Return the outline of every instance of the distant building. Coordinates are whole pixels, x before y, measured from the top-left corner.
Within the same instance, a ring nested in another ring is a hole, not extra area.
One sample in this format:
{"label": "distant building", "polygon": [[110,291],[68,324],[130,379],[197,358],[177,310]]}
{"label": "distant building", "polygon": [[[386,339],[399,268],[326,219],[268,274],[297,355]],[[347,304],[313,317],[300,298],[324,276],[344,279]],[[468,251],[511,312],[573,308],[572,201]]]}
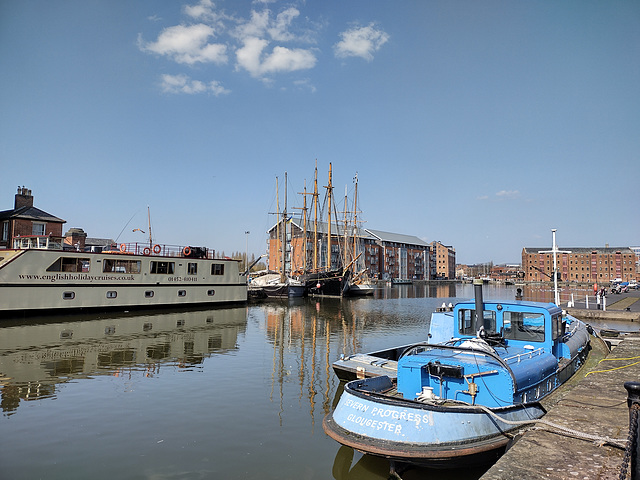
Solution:
{"label": "distant building", "polygon": [[[636,255],[629,247],[601,248],[590,248],[574,247],[563,249],[572,253],[557,253],[557,259],[558,279],[562,281],[588,283],[607,283],[617,279],[624,281],[637,280],[636,265],[637,259]],[[536,282],[553,281],[553,253],[541,253],[548,252],[549,248],[536,248],[524,247],[522,253],[522,264],[525,281]]]}
{"label": "distant building", "polygon": [[437,241],[433,241],[431,244],[432,260],[432,279],[441,279],[443,280],[450,279],[456,279],[456,264],[455,249],[451,246],[447,246]]}
{"label": "distant building", "polygon": [[62,238],[62,234],[63,224],[67,222],[59,218],[35,207],[34,206],[34,198],[31,190],[24,187],[19,187],[15,197],[14,208],[11,210],[0,211],[0,225],[1,229],[0,238],[0,248],[12,248],[14,237],[40,237],[44,240],[48,237]]}
{"label": "distant building", "polygon": [[[431,279],[431,245],[415,236],[370,229],[357,228],[355,234],[356,270],[366,268],[370,276],[377,279],[397,279],[420,280]],[[327,238],[328,226],[326,222],[318,222],[316,234],[313,226],[307,225],[305,242],[304,227],[299,220],[293,219],[287,223],[287,237],[284,261],[284,269],[298,274],[304,270],[312,271],[314,263],[314,235],[317,235],[317,254],[315,266],[327,265]],[[343,264],[346,243],[346,264],[353,261],[354,239],[354,232],[350,231],[345,237],[343,227],[332,223],[331,228],[331,265],[334,269]],[[282,251],[283,221],[268,230],[268,269],[280,272],[283,262]]]}

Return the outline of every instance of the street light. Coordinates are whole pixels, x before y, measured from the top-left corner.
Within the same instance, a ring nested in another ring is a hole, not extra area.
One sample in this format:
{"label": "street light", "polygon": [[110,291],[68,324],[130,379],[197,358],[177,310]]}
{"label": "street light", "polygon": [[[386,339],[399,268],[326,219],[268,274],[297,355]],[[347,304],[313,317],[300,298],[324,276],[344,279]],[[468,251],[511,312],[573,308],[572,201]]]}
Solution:
{"label": "street light", "polygon": [[245,275],[246,277],[249,273],[248,264],[248,236],[250,233],[250,231],[245,231],[246,239],[245,261]]}

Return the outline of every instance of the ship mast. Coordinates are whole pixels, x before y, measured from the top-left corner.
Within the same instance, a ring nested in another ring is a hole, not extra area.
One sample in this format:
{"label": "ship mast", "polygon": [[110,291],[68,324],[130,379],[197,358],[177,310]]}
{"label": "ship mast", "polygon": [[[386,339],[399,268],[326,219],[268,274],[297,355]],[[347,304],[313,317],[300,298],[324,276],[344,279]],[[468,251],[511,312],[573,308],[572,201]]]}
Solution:
{"label": "ship mast", "polygon": [[[356,258],[357,252],[357,197],[358,175],[356,171],[355,180],[354,205],[354,214],[353,237],[353,257]],[[357,264],[355,270],[357,272]]]}
{"label": "ship mast", "polygon": [[332,165],[330,162],[329,166],[329,170],[328,183],[327,189],[328,207],[328,212],[327,216],[328,220],[327,233],[328,231],[327,246],[327,270],[331,269],[331,232],[331,212],[332,182]]}
{"label": "ship mast", "polygon": [[313,265],[313,271],[317,273],[318,265],[318,248],[317,250],[318,242],[317,228],[318,210],[318,182],[317,178],[318,174],[317,165],[317,158],[316,161],[314,183],[313,204],[314,202],[314,228]]}
{"label": "ship mast", "polygon": [[282,216],[283,226],[282,249],[282,264],[280,278],[282,283],[284,283],[286,278],[285,274],[286,264],[287,240],[287,172],[285,172],[285,184],[284,203],[283,218]]}

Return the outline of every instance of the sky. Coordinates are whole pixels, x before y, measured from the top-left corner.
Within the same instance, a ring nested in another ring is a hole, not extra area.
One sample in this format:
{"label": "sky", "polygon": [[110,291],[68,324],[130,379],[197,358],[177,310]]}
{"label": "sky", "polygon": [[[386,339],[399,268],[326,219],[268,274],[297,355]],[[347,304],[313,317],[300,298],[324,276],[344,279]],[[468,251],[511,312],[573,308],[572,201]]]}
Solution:
{"label": "sky", "polygon": [[149,210],[155,243],[206,246],[223,252],[265,253],[268,231],[284,201],[285,173],[288,211],[301,212],[304,188],[312,190],[316,161],[320,188],[324,192],[331,163],[339,212],[344,210],[344,191],[352,197],[357,173],[359,218],[365,228],[410,235],[454,247],[458,263],[520,263],[522,247],[551,247],[551,229],[556,229],[559,248],[640,245],[640,1],[408,1],[358,0],[289,1],[197,0],[189,1],[23,0],[0,2],[0,210],[11,210],[18,185],[32,189],[36,207],[66,220],[65,228],[83,228],[89,237],[113,238],[121,242],[146,241]]}

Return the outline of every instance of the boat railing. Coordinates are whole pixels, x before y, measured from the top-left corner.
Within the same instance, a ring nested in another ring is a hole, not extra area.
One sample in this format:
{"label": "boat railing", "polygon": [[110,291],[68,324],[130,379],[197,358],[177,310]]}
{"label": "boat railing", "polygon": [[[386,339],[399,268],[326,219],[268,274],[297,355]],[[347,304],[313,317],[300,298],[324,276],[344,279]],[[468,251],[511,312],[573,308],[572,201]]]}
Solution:
{"label": "boat railing", "polygon": [[540,347],[537,349],[527,349],[527,351],[513,355],[509,357],[505,357],[503,361],[508,362],[515,359],[519,363],[522,359],[527,358],[533,358],[534,354],[536,356],[542,355],[544,351],[544,347]]}
{"label": "boat railing", "polygon": [[[205,247],[185,246],[158,244],[154,244],[134,242],[135,243],[120,243],[104,246],[102,248],[102,253],[126,254],[135,255],[191,258],[212,259],[216,259],[216,251]],[[12,245],[13,249],[22,250],[34,249],[45,250],[76,250],[75,246],[69,244],[65,244],[65,237],[61,237],[50,235],[20,235],[12,238]]]}
{"label": "boat railing", "polygon": [[21,235],[12,237],[12,248],[22,250],[27,249],[62,250],[64,243],[64,237],[59,237],[51,235]]}
{"label": "boat railing", "polygon": [[113,253],[128,254],[150,256],[175,257],[211,259],[215,259],[215,250],[204,247],[184,246],[160,244],[154,244],[134,242],[135,243],[121,243],[116,245],[112,245],[111,249],[103,250],[103,253]]}

